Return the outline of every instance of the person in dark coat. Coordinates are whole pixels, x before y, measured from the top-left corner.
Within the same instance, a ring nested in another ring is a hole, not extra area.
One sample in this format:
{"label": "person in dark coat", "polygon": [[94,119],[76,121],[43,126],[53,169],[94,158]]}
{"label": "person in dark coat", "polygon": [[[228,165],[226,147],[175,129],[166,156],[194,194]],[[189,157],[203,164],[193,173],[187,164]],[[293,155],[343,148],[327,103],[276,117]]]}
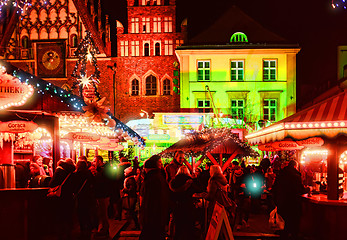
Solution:
{"label": "person in dark coat", "polygon": [[54,224],[56,232],[60,240],[61,239],[71,239],[71,233],[73,224],[72,217],[74,207],[73,200],[73,182],[71,177],[72,173],[75,169],[75,166],[60,159],[57,164],[58,165],[49,184],[49,187],[53,188],[60,185],[64,182],[63,186],[61,188],[61,197],[52,199],[52,205],[55,207],[54,212],[55,217],[51,218],[56,221]]}
{"label": "person in dark coat", "polygon": [[133,220],[135,224],[135,228],[132,230],[140,230],[139,222],[137,216],[136,210],[137,196],[137,183],[135,178],[132,174],[132,176],[127,177],[124,182],[124,187],[122,191],[123,199],[123,207],[126,212],[126,215],[128,223],[130,223],[132,219]]}
{"label": "person in dark coat", "polygon": [[174,157],[170,164],[169,164],[165,167],[166,177],[167,183],[169,183],[176,175],[178,170],[182,165],[183,167],[184,160],[185,162],[184,153],[181,151],[177,151],[179,152],[176,152]]}
{"label": "person in dark coat", "polygon": [[190,174],[189,169],[185,166],[181,166],[178,171],[176,176],[170,183],[170,188],[173,192],[174,199],[176,204],[173,213],[175,228],[174,240],[190,240],[197,239],[197,236],[194,235],[194,225],[195,221],[194,214],[194,198],[192,197],[194,193],[201,192],[201,188],[197,184],[192,178]]}
{"label": "person in dark coat", "polygon": [[159,155],[154,155],[145,161],[144,166],[146,174],[142,185],[141,194],[140,194],[142,199],[140,209],[140,220],[142,227],[141,234],[139,240],[164,240],[166,235],[165,228],[168,223],[169,217],[169,188],[161,171],[163,167],[161,160]]}
{"label": "person in dark coat", "polygon": [[107,166],[103,161],[102,157],[98,155],[94,157],[93,166],[90,168],[95,178],[95,195],[97,203],[97,210],[99,221],[99,227],[96,236],[101,237],[107,237],[109,234],[109,227],[108,216],[107,212],[111,190],[111,180],[107,176],[106,170]]}
{"label": "person in dark coat", "polygon": [[81,232],[80,237],[81,240],[89,240],[91,237],[91,232],[95,225],[96,217],[96,201],[94,189],[94,178],[92,174],[88,169],[87,162],[82,160],[77,162],[76,166],[76,170],[73,174],[74,190],[74,197],[77,201],[77,214]]}
{"label": "person in dark coat", "polygon": [[286,167],[283,168],[276,177],[276,179],[272,189],[273,193],[274,201],[277,207],[278,214],[284,219],[285,223],[285,228],[283,232],[283,238],[293,239],[297,239],[298,235],[300,222],[301,212],[301,195],[307,192],[303,185],[300,172],[296,169],[297,165],[297,161],[291,160]]}

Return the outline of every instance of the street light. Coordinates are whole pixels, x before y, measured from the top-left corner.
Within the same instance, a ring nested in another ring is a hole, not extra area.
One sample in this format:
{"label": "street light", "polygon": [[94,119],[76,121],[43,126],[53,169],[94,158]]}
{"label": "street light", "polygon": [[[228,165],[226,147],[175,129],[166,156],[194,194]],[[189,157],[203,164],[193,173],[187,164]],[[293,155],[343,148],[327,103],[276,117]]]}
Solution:
{"label": "street light", "polygon": [[140,116],[143,117],[144,115],[145,113],[148,120],[149,118],[149,116],[148,112],[145,111],[141,109]]}

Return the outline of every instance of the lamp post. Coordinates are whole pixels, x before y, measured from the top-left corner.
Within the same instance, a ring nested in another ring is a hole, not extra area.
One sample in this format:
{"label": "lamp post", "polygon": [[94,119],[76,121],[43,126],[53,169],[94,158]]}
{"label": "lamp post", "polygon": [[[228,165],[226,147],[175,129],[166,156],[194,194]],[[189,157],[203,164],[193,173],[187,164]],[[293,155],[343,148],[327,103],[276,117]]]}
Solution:
{"label": "lamp post", "polygon": [[149,119],[149,115],[148,112],[145,111],[141,109],[140,116],[143,117],[146,113],[146,118]]}

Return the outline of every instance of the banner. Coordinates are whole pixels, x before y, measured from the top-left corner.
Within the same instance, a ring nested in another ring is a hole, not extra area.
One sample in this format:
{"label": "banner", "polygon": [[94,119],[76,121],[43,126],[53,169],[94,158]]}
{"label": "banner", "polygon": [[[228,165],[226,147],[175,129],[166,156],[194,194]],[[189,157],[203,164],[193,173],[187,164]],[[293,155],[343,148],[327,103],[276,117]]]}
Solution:
{"label": "banner", "polygon": [[17,133],[32,132],[38,128],[38,125],[35,123],[31,121],[10,121],[8,122],[0,122],[0,132]]}

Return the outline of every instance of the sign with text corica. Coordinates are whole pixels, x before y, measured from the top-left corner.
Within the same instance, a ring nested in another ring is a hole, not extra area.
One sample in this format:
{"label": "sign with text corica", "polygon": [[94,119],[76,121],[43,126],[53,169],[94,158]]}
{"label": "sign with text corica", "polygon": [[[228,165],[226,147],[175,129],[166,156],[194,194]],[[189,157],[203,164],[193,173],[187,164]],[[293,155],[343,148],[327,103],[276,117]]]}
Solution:
{"label": "sign with text corica", "polygon": [[38,125],[35,123],[31,121],[10,121],[8,122],[0,122],[0,132],[17,133],[32,132],[38,128]]}
{"label": "sign with text corica", "polygon": [[101,137],[98,135],[92,133],[82,132],[70,132],[67,136],[67,138],[74,141],[85,142],[95,142],[99,140],[100,140]]}
{"label": "sign with text corica", "polygon": [[32,86],[25,83],[21,83],[19,79],[12,76],[1,70],[0,71],[0,109],[5,109],[14,106],[20,106],[25,104],[28,98],[32,96],[34,90]]}

